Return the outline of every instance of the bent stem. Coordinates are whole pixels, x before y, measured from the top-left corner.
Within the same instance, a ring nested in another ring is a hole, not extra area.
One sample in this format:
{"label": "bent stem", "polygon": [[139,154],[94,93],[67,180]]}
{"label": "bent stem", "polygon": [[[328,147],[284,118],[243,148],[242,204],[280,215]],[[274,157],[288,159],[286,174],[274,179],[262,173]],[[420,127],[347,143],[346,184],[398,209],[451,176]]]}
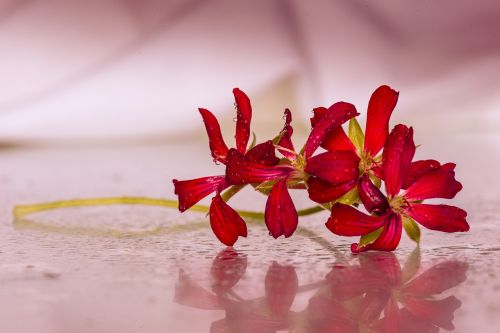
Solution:
{"label": "bent stem", "polygon": [[[29,215],[40,212],[73,207],[98,206],[113,205],[140,205],[155,206],[171,208],[177,208],[178,204],[177,200],[159,199],[143,197],[109,197],[107,198],[95,198],[83,199],[65,200],[29,205],[18,205],[13,208],[13,215],[15,219],[20,219]],[[244,210],[237,210],[240,216],[249,218],[262,219],[264,218],[264,213]],[[304,216],[313,214],[326,209],[320,206],[312,207],[297,211],[299,216]],[[195,211],[205,213],[209,213],[209,206],[203,205],[195,205],[190,208],[191,211]],[[240,190],[239,189],[234,191],[236,192]]]}

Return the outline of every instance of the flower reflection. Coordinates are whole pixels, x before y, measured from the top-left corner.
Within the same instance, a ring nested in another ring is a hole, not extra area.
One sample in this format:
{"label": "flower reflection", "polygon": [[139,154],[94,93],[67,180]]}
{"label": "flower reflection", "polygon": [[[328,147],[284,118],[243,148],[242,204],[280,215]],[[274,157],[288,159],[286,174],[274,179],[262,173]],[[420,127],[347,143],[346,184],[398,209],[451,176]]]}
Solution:
{"label": "flower reflection", "polygon": [[[465,281],[468,266],[465,262],[452,260],[438,263],[422,272],[420,253],[418,248],[406,258],[403,266],[394,254],[382,252],[365,253],[341,264],[335,264],[323,279],[314,283],[300,286],[297,273],[293,265],[282,265],[274,261],[269,265],[264,281],[265,296],[245,300],[232,289],[242,280],[247,268],[247,256],[228,248],[219,253],[214,259],[210,272],[210,280],[211,290],[202,287],[189,275],[180,269],[174,302],[190,307],[209,310],[225,310],[225,317],[212,323],[209,332],[275,332],[279,331],[314,332],[438,332],[442,329],[449,331],[454,330],[453,320],[455,312],[462,304],[454,295],[444,296],[442,294]],[[301,310],[291,310],[297,295],[305,290],[314,293],[303,306]]]}

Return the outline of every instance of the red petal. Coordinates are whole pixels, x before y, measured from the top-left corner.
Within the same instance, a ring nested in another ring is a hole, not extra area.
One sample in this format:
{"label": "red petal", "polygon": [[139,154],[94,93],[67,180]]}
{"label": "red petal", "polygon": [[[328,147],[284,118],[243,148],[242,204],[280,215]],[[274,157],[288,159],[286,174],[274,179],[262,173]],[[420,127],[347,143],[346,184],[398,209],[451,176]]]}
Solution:
{"label": "red petal", "polygon": [[293,170],[291,167],[283,166],[268,166],[249,161],[248,159],[235,149],[230,149],[227,156],[226,179],[230,184],[234,185],[254,183],[260,183],[267,180],[280,179],[285,177],[290,174]]}
{"label": "red petal", "polygon": [[273,315],[278,316],[283,316],[287,315],[298,291],[298,277],[295,268],[291,265],[280,265],[274,261],[267,271],[265,278],[265,291],[266,297],[265,299]]}
{"label": "red petal", "polygon": [[382,165],[378,164],[373,166],[372,166],[370,170],[372,174],[376,176],[378,178],[382,180],[383,178],[384,180],[384,170]]}
{"label": "red petal", "polygon": [[343,102],[339,102],[334,104],[329,108],[315,125],[312,130],[305,145],[304,152],[304,157],[309,158],[321,144],[329,133],[335,128],[341,125],[352,117],[359,115],[357,112],[355,107],[351,104]]}
{"label": "red petal", "polygon": [[468,231],[470,228],[466,220],[467,212],[455,206],[443,205],[421,204],[411,204],[405,211],[405,213],[428,229],[446,232],[461,232]]}
{"label": "red petal", "polygon": [[266,202],[265,217],[266,226],[273,237],[277,238],[282,235],[286,237],[290,237],[296,229],[298,224],[298,215],[287,188],[286,179],[282,179],[275,184],[272,189]]}
{"label": "red petal", "polygon": [[372,232],[386,224],[386,217],[379,217],[367,215],[350,206],[342,204],[335,204],[332,208],[331,215],[326,223],[326,227],[335,234],[343,236],[360,236]]}
{"label": "red petal", "polygon": [[293,129],[291,125],[292,118],[290,110],[286,109],[284,114],[285,124],[280,134],[281,137],[279,143],[278,141],[278,146],[282,147],[288,150],[278,149],[284,156],[290,159],[295,159],[295,153],[293,153],[295,150],[291,138],[293,133]]}
{"label": "red petal", "polygon": [[[326,136],[321,145],[324,149],[329,150],[351,150],[355,152],[356,149],[342,127],[336,127]],[[316,124],[323,116],[328,109],[324,107],[320,107],[313,109],[314,116],[309,120],[311,120],[311,125],[313,128]]]}
{"label": "red petal", "polygon": [[392,213],[386,216],[386,224],[380,236],[372,243],[365,246],[361,247],[356,243],[351,245],[351,252],[357,253],[369,250],[392,251],[397,248],[401,238],[402,230],[402,224],[401,215]]}
{"label": "red petal", "polygon": [[370,99],[368,106],[364,150],[374,157],[381,149],[383,147],[388,134],[389,122],[390,117],[397,103],[399,93],[389,87],[384,85],[376,89]]}
{"label": "red petal", "polygon": [[409,167],[415,152],[415,146],[413,140],[413,129],[401,124],[394,127],[389,136],[385,145],[383,156],[384,177],[387,193],[390,198],[398,194],[402,186],[403,179]]}
{"label": "red petal", "polygon": [[253,162],[269,166],[272,166],[278,164],[280,160],[275,154],[275,148],[273,142],[270,140],[266,141],[266,142],[256,145],[245,154],[245,158],[250,161]]}
{"label": "red petal", "polygon": [[332,184],[338,184],[350,181],[359,177],[359,158],[353,151],[330,151],[315,156],[308,159],[306,164],[305,171],[309,174],[317,177]]}
{"label": "red petal", "polygon": [[455,172],[448,170],[446,168],[440,168],[436,170],[428,172],[422,176],[408,188],[404,196],[408,201],[415,201],[433,198],[441,198],[452,199],[462,188],[462,184],[455,179]]}
{"label": "red petal", "polygon": [[358,184],[358,191],[361,200],[364,206],[369,213],[373,213],[374,212],[379,215],[383,214],[389,207],[389,205],[384,195],[372,182],[366,173],[360,180]]}
{"label": "red petal", "polygon": [[228,151],[228,147],[226,145],[222,136],[219,124],[217,120],[213,114],[209,111],[199,107],[199,111],[203,119],[205,126],[209,139],[209,145],[211,152],[213,158],[221,163],[225,163],[226,156]]}
{"label": "red petal", "polygon": [[350,190],[356,185],[357,180],[352,180],[348,182],[341,184],[334,185],[319,179],[315,177],[309,177],[308,182],[307,180],[309,198],[314,201],[319,203],[323,203],[332,201],[338,199]]}
{"label": "red petal", "polygon": [[207,196],[215,191],[221,191],[228,187],[224,176],[213,176],[209,177],[205,177],[189,180],[180,181],[175,178],[173,181],[175,192],[179,199],[179,210],[183,212],[188,209]]}
{"label": "red petal", "polygon": [[235,210],[230,207],[220,196],[218,192],[212,201],[209,214],[211,227],[217,238],[224,244],[231,247],[236,241],[238,236],[247,237],[247,228],[244,221]]}
{"label": "red petal", "polygon": [[235,137],[236,139],[236,149],[242,153],[245,153],[249,139],[250,135],[250,126],[252,114],[252,110],[251,106],[250,101],[247,95],[238,88],[234,88],[233,93],[235,98],[237,110],[236,133]]}
{"label": "red petal", "polygon": [[246,254],[238,253],[232,247],[228,247],[217,254],[216,258],[213,260],[210,272],[212,289],[217,293],[223,292],[228,290],[235,286],[245,273],[247,266],[247,258]]}
{"label": "red petal", "polygon": [[342,127],[340,126],[333,129],[325,138],[321,146],[325,149],[329,151],[336,150],[342,151],[343,150],[356,152],[356,149]]}
{"label": "red petal", "polygon": [[313,109],[313,116],[314,117],[310,118],[311,127],[314,127],[324,115],[328,110],[326,107],[318,107]]}
{"label": "red petal", "polygon": [[434,160],[421,160],[412,162],[404,178],[402,188],[406,189],[410,186],[419,178],[428,172],[436,169],[441,166],[439,162]]}

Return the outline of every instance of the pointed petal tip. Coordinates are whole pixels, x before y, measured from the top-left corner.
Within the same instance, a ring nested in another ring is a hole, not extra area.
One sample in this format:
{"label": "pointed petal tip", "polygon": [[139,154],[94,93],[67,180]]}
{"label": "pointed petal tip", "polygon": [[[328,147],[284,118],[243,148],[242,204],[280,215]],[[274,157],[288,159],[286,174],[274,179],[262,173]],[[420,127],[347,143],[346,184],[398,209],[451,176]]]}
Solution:
{"label": "pointed petal tip", "polygon": [[382,85],[375,90],[372,94],[369,101],[367,115],[364,150],[374,157],[383,147],[389,132],[389,124],[390,118],[397,104],[399,93],[386,85]]}
{"label": "pointed petal tip", "polygon": [[209,140],[209,149],[210,147],[212,157],[216,160],[220,161],[221,163],[225,163],[226,156],[228,151],[228,148],[223,138],[218,120],[209,110],[202,108],[198,108],[199,111],[202,117]]}
{"label": "pointed petal tip", "polygon": [[298,223],[298,215],[287,187],[286,179],[282,179],[275,184],[272,188],[266,203],[265,214],[265,222],[268,229],[274,238],[277,238],[283,234],[286,238],[290,237],[296,230]]}
{"label": "pointed petal tip", "polygon": [[352,243],[350,247],[351,252],[354,254],[359,254],[367,250],[366,247],[361,246],[360,247],[358,243]]}
{"label": "pointed petal tip", "polygon": [[209,212],[210,218],[210,224],[214,233],[220,242],[228,246],[233,246],[239,236],[246,237],[247,233],[247,227],[245,222],[238,213],[225,202],[218,192],[212,199]]}
{"label": "pointed petal tip", "polygon": [[234,88],[233,92],[235,100],[237,112],[236,123],[236,132],[235,136],[236,142],[236,147],[241,153],[245,153],[247,148],[248,141],[250,136],[250,126],[252,115],[252,109],[250,100],[248,96],[242,91],[238,88]]}
{"label": "pointed petal tip", "polygon": [[451,233],[454,232],[464,232],[469,231],[470,227],[466,219],[467,215],[466,211],[458,207],[441,204],[412,204],[409,209],[404,212],[417,222],[428,229]]}
{"label": "pointed petal tip", "polygon": [[308,138],[304,147],[304,156],[308,158],[313,155],[317,148],[322,144],[324,140],[331,131],[353,117],[360,115],[353,104],[342,102],[338,102],[329,107],[315,124]]}

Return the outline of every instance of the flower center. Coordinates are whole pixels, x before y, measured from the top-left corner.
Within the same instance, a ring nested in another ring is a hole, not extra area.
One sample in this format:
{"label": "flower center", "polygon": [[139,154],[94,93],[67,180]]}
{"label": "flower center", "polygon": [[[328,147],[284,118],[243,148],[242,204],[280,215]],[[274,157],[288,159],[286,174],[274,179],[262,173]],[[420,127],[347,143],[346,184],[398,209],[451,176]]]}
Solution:
{"label": "flower center", "polygon": [[304,170],[306,165],[306,160],[302,154],[298,154],[291,164],[295,170],[292,174],[291,178],[297,179],[306,180],[308,176],[305,172]]}
{"label": "flower center", "polygon": [[402,208],[406,201],[405,200],[403,196],[396,196],[392,198],[388,198],[388,201],[389,205],[394,212],[400,213],[402,212]]}
{"label": "flower center", "polygon": [[369,173],[372,167],[376,165],[376,163],[370,154],[366,153],[367,152],[362,151],[360,155],[359,170],[361,175],[365,173]]}

